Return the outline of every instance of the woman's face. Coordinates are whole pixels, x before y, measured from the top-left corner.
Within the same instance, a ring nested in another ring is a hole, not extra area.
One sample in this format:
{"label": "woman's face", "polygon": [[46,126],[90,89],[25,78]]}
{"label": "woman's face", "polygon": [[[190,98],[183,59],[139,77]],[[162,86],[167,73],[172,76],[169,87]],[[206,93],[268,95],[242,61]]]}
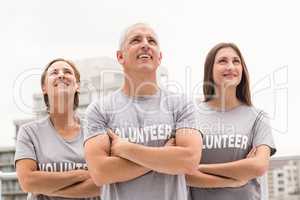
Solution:
{"label": "woman's face", "polygon": [[238,55],[235,50],[230,47],[226,47],[219,50],[216,55],[213,67],[213,80],[217,87],[227,88],[232,87],[237,87],[241,81],[243,68],[242,65],[240,57]]}
{"label": "woman's face", "polygon": [[74,98],[75,92],[80,90],[79,89],[79,85],[76,79],[75,73],[73,68],[67,63],[63,61],[57,61],[50,66],[47,71],[45,79],[45,82],[42,88],[43,88],[43,93],[48,95],[49,101],[51,102],[50,98],[51,99],[52,99],[56,97],[69,97]]}

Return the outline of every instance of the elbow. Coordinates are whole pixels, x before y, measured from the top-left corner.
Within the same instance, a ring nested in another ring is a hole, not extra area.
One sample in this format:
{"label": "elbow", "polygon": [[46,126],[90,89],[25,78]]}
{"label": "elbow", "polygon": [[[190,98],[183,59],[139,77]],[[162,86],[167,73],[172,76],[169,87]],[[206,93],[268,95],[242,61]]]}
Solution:
{"label": "elbow", "polygon": [[93,177],[92,178],[92,179],[94,183],[97,187],[101,187],[103,184],[104,183],[99,180]]}
{"label": "elbow", "polygon": [[33,188],[32,185],[33,185],[31,181],[30,176],[18,176],[18,180],[21,188],[23,192],[27,193],[29,192],[33,192]]}
{"label": "elbow", "polygon": [[257,163],[255,167],[255,176],[257,177],[262,176],[267,172],[269,167],[269,163]]}
{"label": "elbow", "polygon": [[106,184],[109,184],[113,182],[111,179],[111,176],[108,175],[112,173],[111,172],[105,169],[107,168],[100,166],[99,165],[97,169],[93,169],[89,170],[90,175],[93,181],[97,187],[100,187]]}
{"label": "elbow", "polygon": [[19,181],[21,189],[22,189],[22,191],[26,193],[31,192],[31,191],[30,187],[26,184]]}
{"label": "elbow", "polygon": [[90,175],[92,180],[97,187],[100,187],[105,184],[105,177],[101,174],[103,173],[101,173],[90,171]]}

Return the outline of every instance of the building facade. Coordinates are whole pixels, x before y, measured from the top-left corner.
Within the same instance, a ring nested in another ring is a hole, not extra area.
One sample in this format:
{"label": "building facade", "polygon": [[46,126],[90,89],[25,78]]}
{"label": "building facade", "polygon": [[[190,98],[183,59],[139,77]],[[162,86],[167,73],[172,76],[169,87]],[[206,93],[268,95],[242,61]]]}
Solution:
{"label": "building facade", "polygon": [[298,157],[289,157],[275,158],[271,160],[270,171],[269,169],[268,176],[268,187],[270,200],[300,200],[300,156]]}
{"label": "building facade", "polygon": [[[26,193],[22,192],[22,191],[17,180],[18,179],[10,179],[8,180],[3,180],[2,182],[2,186],[1,190],[2,194],[2,199],[5,200],[22,200],[26,199]],[[15,148],[13,147],[1,147],[0,150],[0,172],[6,173],[9,172],[13,172],[15,171],[14,164],[14,158]]]}

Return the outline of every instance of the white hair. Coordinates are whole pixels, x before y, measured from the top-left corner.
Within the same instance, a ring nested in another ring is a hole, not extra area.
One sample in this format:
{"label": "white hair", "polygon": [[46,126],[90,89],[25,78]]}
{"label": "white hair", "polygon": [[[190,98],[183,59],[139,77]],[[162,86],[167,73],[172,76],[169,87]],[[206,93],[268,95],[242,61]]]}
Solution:
{"label": "white hair", "polygon": [[121,50],[123,46],[125,41],[127,38],[128,33],[133,29],[140,26],[147,27],[151,29],[151,31],[152,29],[154,33],[157,39],[158,39],[158,37],[156,33],[155,34],[154,30],[149,24],[140,22],[138,23],[136,23],[127,27],[127,28],[123,30],[119,41],[119,50]]}

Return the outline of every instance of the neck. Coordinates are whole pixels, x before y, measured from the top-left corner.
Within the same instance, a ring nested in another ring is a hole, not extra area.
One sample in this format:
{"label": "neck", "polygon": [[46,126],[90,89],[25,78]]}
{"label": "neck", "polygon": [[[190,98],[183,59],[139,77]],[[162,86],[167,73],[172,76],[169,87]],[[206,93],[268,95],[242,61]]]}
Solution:
{"label": "neck", "polygon": [[209,105],[219,110],[226,111],[224,110],[229,110],[238,106],[242,104],[236,96],[236,89],[235,87],[233,88],[226,88],[226,90],[224,89],[216,89],[216,97],[209,101]]}
{"label": "neck", "polygon": [[139,96],[152,95],[156,93],[158,89],[158,87],[156,78],[156,74],[155,72],[153,73],[142,73],[144,74],[138,73],[125,73],[125,76],[122,88],[122,90],[126,95],[131,96]]}
{"label": "neck", "polygon": [[72,108],[66,109],[64,111],[57,109],[53,109],[50,113],[50,118],[55,128],[58,129],[58,130],[71,128],[77,125],[78,123],[78,122],[75,117],[75,113],[73,109],[73,105],[72,104]]}

